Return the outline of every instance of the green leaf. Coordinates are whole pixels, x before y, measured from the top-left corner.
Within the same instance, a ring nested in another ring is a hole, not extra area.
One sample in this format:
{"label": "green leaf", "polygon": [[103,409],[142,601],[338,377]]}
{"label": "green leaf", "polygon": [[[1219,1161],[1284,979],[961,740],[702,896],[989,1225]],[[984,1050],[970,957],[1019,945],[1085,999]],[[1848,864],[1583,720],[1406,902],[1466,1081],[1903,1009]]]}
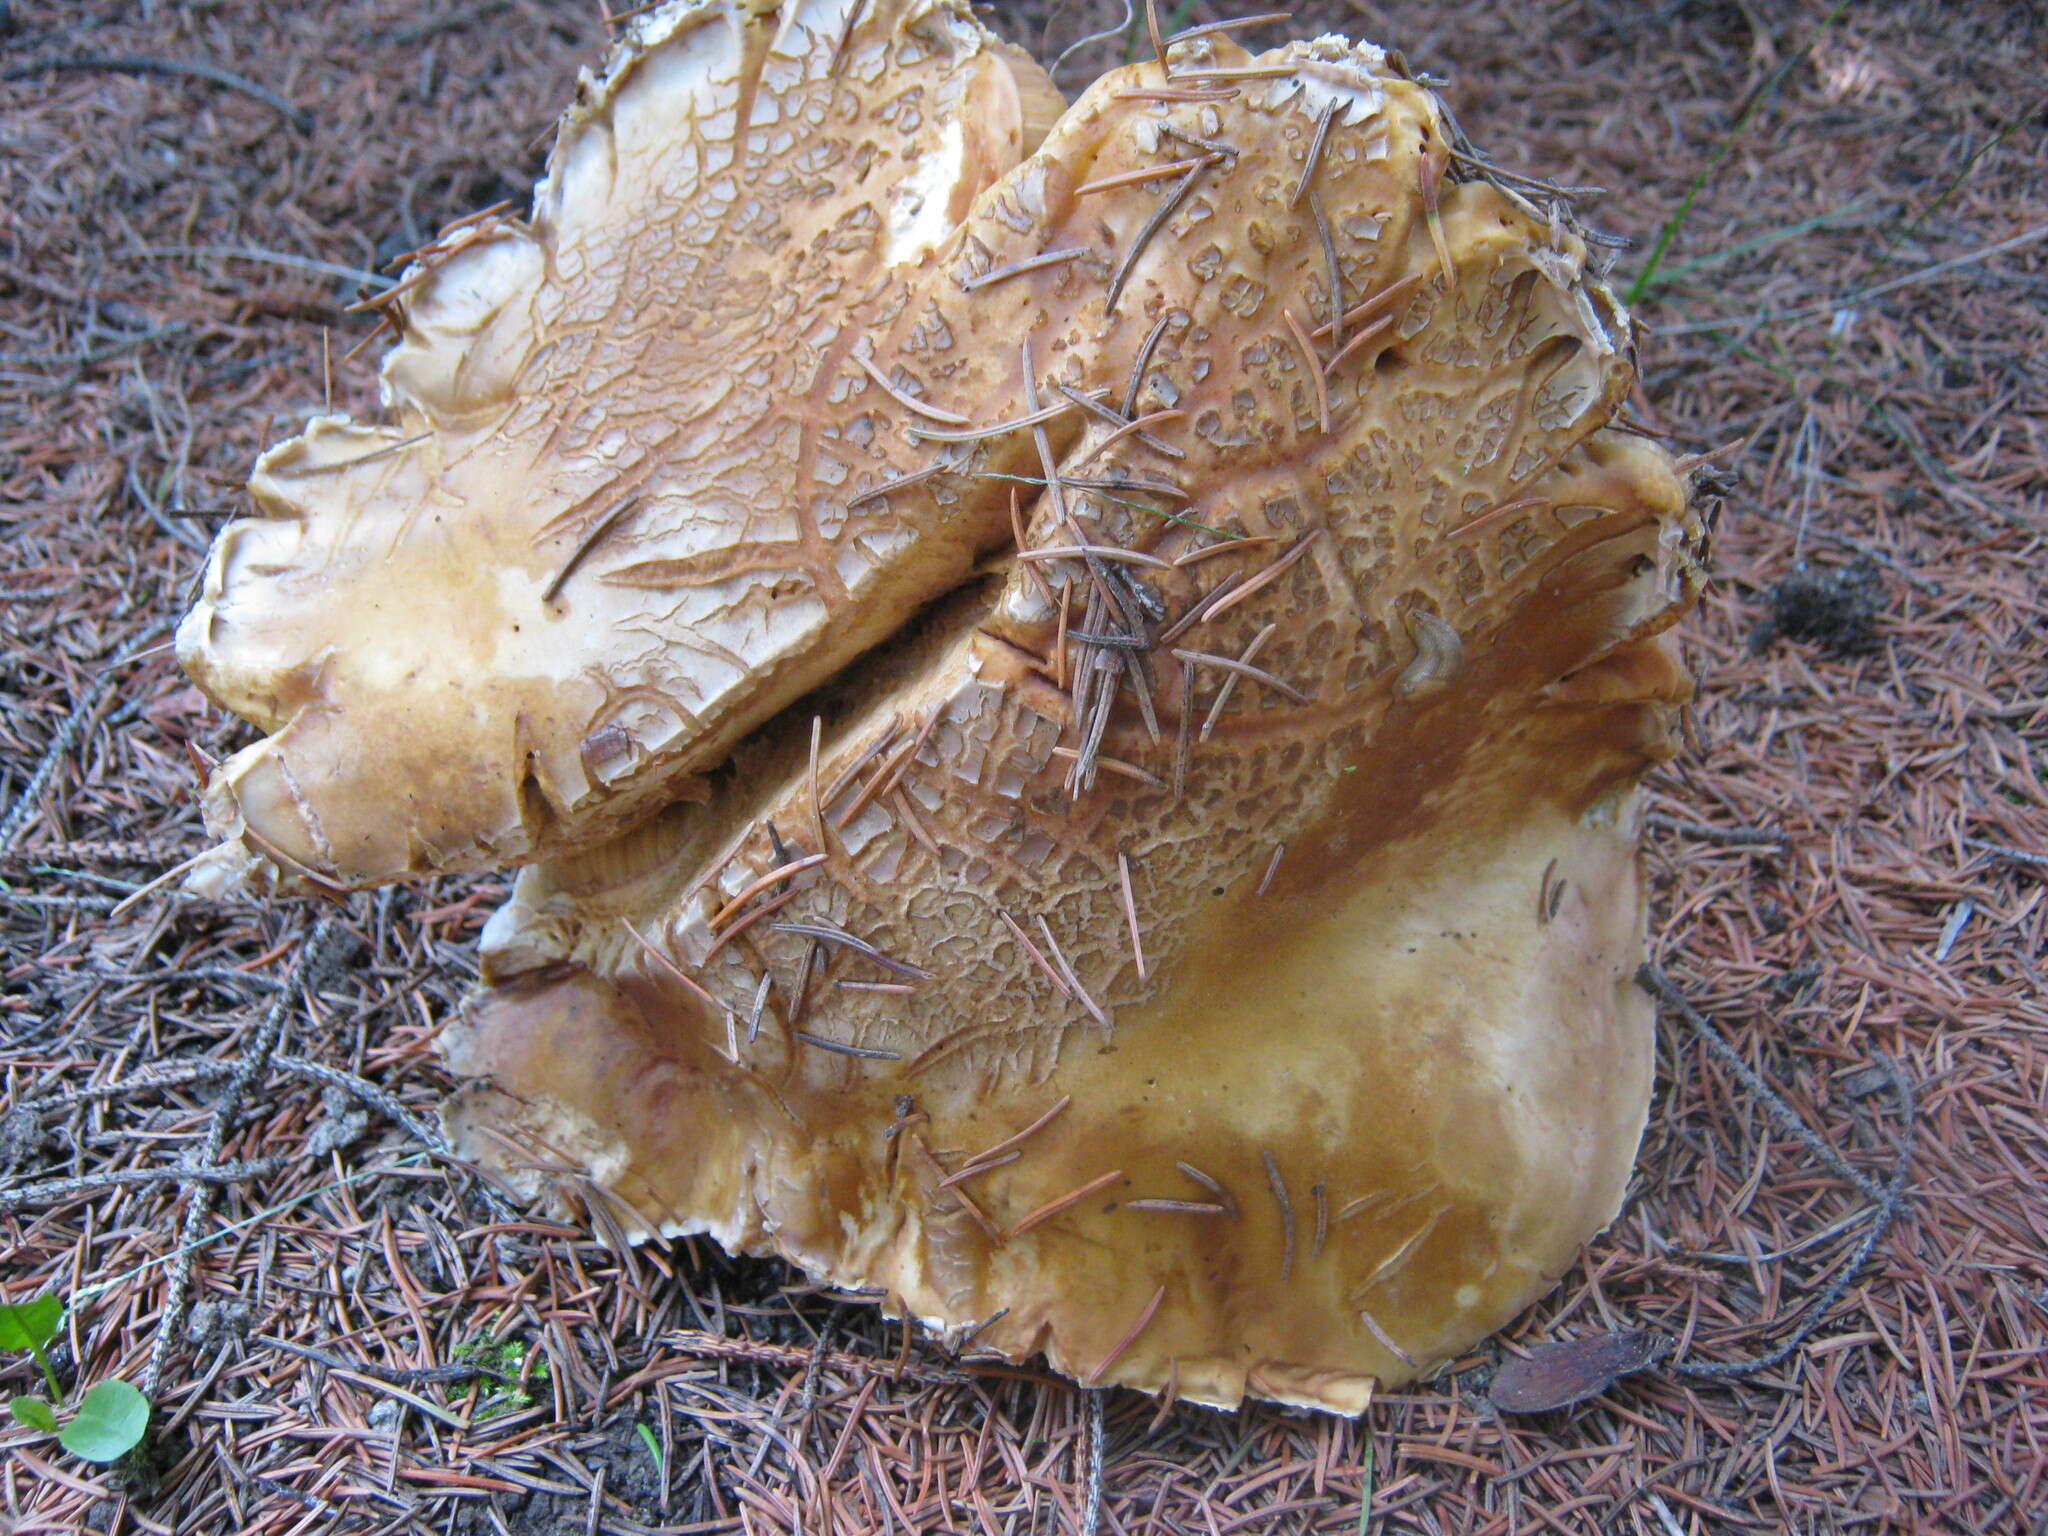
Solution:
{"label": "green leaf", "polygon": [[27,1396],[16,1396],[9,1404],[10,1413],[17,1422],[31,1429],[46,1433],[54,1433],[57,1428],[57,1421],[53,1410],[49,1404],[40,1399]]}
{"label": "green leaf", "polygon": [[59,1439],[64,1448],[84,1459],[101,1463],[114,1461],[138,1444],[147,1428],[150,1411],[148,1400],[138,1388],[116,1378],[95,1383],[81,1398],[75,1416],[60,1432]]}
{"label": "green leaf", "polygon": [[0,1349],[31,1351],[45,1347],[55,1338],[63,1318],[64,1306],[59,1297],[52,1293],[46,1293],[23,1303],[0,1303]]}

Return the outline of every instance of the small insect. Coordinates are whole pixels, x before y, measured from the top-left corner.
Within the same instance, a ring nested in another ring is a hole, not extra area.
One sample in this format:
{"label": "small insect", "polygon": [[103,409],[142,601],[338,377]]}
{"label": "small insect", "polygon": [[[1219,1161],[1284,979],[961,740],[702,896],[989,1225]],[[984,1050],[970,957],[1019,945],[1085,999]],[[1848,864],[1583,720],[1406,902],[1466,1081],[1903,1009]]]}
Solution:
{"label": "small insect", "polygon": [[1497,1409],[1512,1413],[1536,1413],[1568,1406],[1601,1393],[1616,1380],[1655,1363],[1669,1350],[1669,1340],[1654,1331],[1643,1329],[1556,1342],[1537,1347],[1527,1358],[1506,1360],[1496,1372],[1486,1394]]}

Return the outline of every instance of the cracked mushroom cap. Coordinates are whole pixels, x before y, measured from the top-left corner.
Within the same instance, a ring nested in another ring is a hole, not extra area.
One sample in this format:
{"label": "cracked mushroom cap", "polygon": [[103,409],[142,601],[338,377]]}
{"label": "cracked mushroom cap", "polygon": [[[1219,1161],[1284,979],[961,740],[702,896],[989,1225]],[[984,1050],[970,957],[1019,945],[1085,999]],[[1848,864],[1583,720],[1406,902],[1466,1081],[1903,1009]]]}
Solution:
{"label": "cracked mushroom cap", "polygon": [[[744,742],[698,804],[677,804],[623,837],[528,868],[485,934],[485,988],[446,1046],[467,1084],[447,1111],[457,1143],[530,1194],[598,1205],[633,1234],[709,1233],[734,1251],[778,1254],[986,1352],[1225,1407],[1252,1395],[1347,1412],[1485,1337],[1550,1285],[1617,1209],[1649,1102],[1652,1010],[1630,981],[1644,951],[1637,781],[1667,755],[1690,684],[1668,632],[1697,597],[1703,532],[1668,455],[1618,422],[1633,379],[1631,328],[1568,221],[1452,169],[1450,126],[1432,97],[1371,48],[1328,37],[1257,57],[1212,40],[1100,79],[943,247],[929,300],[959,318],[910,371],[927,382],[993,339],[1012,385],[962,408],[1028,464],[1016,555]],[[873,402],[877,439],[918,443],[901,516],[970,476],[909,404]]]}
{"label": "cracked mushroom cap", "polygon": [[[700,0],[640,18],[600,75],[583,77],[527,217],[487,216],[441,235],[381,302],[400,339],[383,364],[384,422],[324,416],[262,456],[250,484],[256,515],[222,530],[178,642],[181,664],[209,695],[268,734],[214,770],[205,796],[210,829],[225,842],[192,879],[212,891],[256,874],[349,889],[431,872],[502,867],[589,846],[659,809],[730,753],[740,736],[895,628],[1011,535],[1006,499],[995,481],[959,481],[915,498],[877,493],[930,456],[898,430],[898,399],[923,395],[922,423],[959,426],[981,402],[1016,393],[1015,348],[982,345],[981,308],[940,270],[971,204],[1040,140],[1061,103],[1042,70],[972,21],[964,0],[830,0],[803,4]],[[957,446],[963,468],[1021,468],[1016,444]]]}

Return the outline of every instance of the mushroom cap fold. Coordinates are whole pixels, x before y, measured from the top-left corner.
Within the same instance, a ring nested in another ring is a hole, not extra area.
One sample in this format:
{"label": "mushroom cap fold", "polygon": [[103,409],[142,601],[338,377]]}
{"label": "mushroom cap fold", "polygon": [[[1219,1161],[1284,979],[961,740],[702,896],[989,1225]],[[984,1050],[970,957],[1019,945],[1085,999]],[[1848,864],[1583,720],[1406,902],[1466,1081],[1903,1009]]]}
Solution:
{"label": "mushroom cap fold", "polygon": [[[977,346],[978,314],[940,271],[970,205],[1042,138],[1058,95],[1034,63],[978,26],[963,0],[698,0],[641,16],[565,117],[529,216],[495,215],[452,228],[418,256],[383,305],[400,338],[383,365],[384,423],[323,416],[261,457],[250,485],[257,515],[222,530],[178,639],[180,662],[210,696],[268,733],[211,775],[208,825],[225,843],[194,878],[210,890],[257,873],[349,889],[427,873],[504,867],[590,847],[668,805],[766,718],[900,626],[1010,535],[1006,499],[992,482],[912,495],[867,494],[923,464],[925,448],[894,430],[895,393],[927,398],[942,420],[1014,387],[1014,349]],[[958,450],[964,462],[1001,472],[1019,451],[1002,443]]]}
{"label": "mushroom cap fold", "polygon": [[[939,473],[910,499],[997,472],[1022,491],[1020,551],[813,697],[754,729],[696,802],[527,869],[485,934],[485,989],[446,1045],[467,1085],[447,1109],[457,1144],[533,1196],[603,1202],[633,1234],[707,1232],[735,1251],[778,1253],[836,1284],[884,1287],[892,1309],[1016,1360],[1038,1352],[1072,1376],[1228,1406],[1249,1395],[1346,1412],[1484,1338],[1553,1282],[1618,1207],[1649,1102],[1651,1007],[1631,982],[1644,948],[1637,781],[1669,754],[1690,683],[1669,633],[1700,589],[1705,536],[1669,456],[1618,416],[1633,382],[1631,327],[1570,226],[1502,188],[1450,175],[1450,128],[1433,98],[1374,49],[1325,37],[1254,58],[1215,40],[1099,80],[943,244],[929,291],[950,319],[933,374],[964,348],[1008,382],[962,410],[1000,433]],[[905,441],[932,424],[898,401],[877,430]]]}

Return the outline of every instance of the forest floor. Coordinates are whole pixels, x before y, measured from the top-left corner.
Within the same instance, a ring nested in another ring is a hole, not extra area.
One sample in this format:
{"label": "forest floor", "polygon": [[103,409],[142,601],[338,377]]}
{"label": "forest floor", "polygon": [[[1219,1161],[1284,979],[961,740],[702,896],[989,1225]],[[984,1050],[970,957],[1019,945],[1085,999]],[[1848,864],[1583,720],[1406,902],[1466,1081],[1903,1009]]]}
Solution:
{"label": "forest floor", "polygon": [[[1292,25],[1369,36],[1435,76],[1473,139],[1507,167],[1611,190],[1584,205],[1597,227],[1635,242],[1614,269],[1646,327],[1640,415],[1732,473],[1709,595],[1685,635],[1702,686],[1694,750],[1658,775],[1648,852],[1658,964],[1861,1183],[1829,1167],[1690,1026],[1665,1011],[1651,1126],[1624,1214],[1548,1299],[1468,1358],[1351,1422],[1259,1405],[1226,1415],[959,1361],[773,1262],[729,1260],[701,1241],[618,1252],[580,1228],[507,1214],[437,1148],[438,1031],[459,1005],[500,879],[359,897],[309,946],[307,903],[115,902],[203,845],[185,744],[222,756],[248,737],[184,681],[164,645],[258,449],[322,406],[327,351],[337,404],[374,408],[361,275],[534,178],[554,113],[607,36],[596,6],[513,0],[350,0],[310,5],[29,2],[0,10],[0,1288],[69,1301],[54,1366],[65,1385],[118,1376],[148,1388],[156,1420],[142,1455],[94,1467],[23,1427],[0,1427],[0,1530],[101,1533],[786,1531],[1425,1532],[2048,1532],[2048,790],[2048,214],[2040,6],[1973,3],[1308,3]],[[1495,1366],[1540,1345],[1649,1326],[1676,1339],[1680,1366],[1764,1356],[1802,1320],[1817,1326],[1786,1359],[1720,1379],[1655,1364],[1566,1409],[1510,1415],[1488,1396]],[[1045,57],[1122,10],[1119,3],[990,6],[990,19]],[[1871,1202],[1911,1140],[1894,1221]],[[19,1355],[0,1363],[0,1396],[40,1386]],[[280,1035],[260,1077],[234,1075],[269,1027]],[[1116,61],[1098,45],[1062,83]]]}

